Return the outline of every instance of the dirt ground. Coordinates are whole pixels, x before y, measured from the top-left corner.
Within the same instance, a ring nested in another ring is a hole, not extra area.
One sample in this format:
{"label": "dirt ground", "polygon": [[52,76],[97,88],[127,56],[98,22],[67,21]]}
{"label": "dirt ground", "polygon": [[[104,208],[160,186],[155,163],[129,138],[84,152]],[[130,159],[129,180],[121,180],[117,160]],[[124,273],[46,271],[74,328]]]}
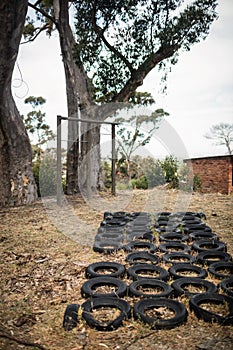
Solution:
{"label": "dirt ground", "polygon": [[[0,281],[1,295],[0,318],[0,348],[5,350],[37,348],[51,350],[102,350],[106,349],[115,350],[155,350],[217,350],[233,350],[233,327],[210,323],[198,320],[188,307],[188,299],[182,298],[189,312],[187,323],[170,330],[152,330],[147,326],[138,321],[132,319],[125,321],[123,326],[111,332],[100,332],[90,328],[81,318],[77,327],[69,332],[65,331],[62,326],[64,312],[68,304],[85,302],[80,293],[81,287],[85,280],[85,269],[89,264],[99,261],[116,261],[125,264],[126,253],[122,250],[111,255],[105,255],[94,252],[91,245],[86,243],[83,245],[71,238],[73,233],[67,235],[61,232],[61,228],[57,226],[51,208],[46,208],[40,200],[35,205],[0,209],[0,248],[1,256]],[[228,252],[233,256],[233,195],[193,193],[185,210],[205,212],[207,218],[206,222],[226,245]],[[169,211],[176,209],[177,191],[164,189],[162,190],[143,191],[137,190],[132,192],[128,201],[122,205],[121,210],[134,211],[146,211],[155,212],[161,210],[161,198],[163,198],[162,209]],[[83,200],[81,196],[68,197],[68,202],[72,209],[72,215],[77,217],[85,224],[79,226],[83,237],[88,237],[88,230],[90,223],[92,228],[97,229],[103,217],[103,210],[98,209]],[[65,216],[67,220],[63,220],[63,227],[72,227],[79,230],[73,223],[73,218]],[[114,199],[109,195],[104,195],[104,201],[109,204],[109,208],[114,208]],[[216,284],[221,281],[208,276]],[[121,198],[119,198],[117,210],[120,209]],[[131,297],[128,301],[133,306],[134,301]],[[57,208],[57,219],[61,210]],[[125,279],[126,284],[131,282]]]}

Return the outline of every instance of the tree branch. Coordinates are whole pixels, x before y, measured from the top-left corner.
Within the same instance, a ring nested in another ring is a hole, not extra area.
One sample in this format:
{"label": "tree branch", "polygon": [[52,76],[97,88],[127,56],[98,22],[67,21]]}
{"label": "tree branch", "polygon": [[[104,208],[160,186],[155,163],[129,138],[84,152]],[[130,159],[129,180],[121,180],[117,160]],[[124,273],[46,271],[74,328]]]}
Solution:
{"label": "tree branch", "polygon": [[37,28],[38,30],[38,32],[32,37],[26,41],[22,42],[21,45],[24,44],[28,43],[29,42],[33,42],[40,34],[42,32],[49,28],[49,25],[46,23],[43,27],[39,28]]}
{"label": "tree branch", "polygon": [[[53,22],[55,26],[57,25],[56,22],[53,17],[48,14],[47,12],[42,9],[39,8],[33,4],[32,5],[29,1],[28,6],[32,8],[36,11],[40,13],[48,19]],[[39,5],[40,1],[37,1],[36,4],[38,3]]]}
{"label": "tree branch", "polygon": [[118,94],[116,94],[112,101],[113,102],[127,102],[131,94],[135,92],[137,88],[143,84],[143,80],[154,67],[160,62],[165,59],[170,57],[174,54],[175,50],[175,47],[171,46],[168,48],[162,48],[162,47],[155,53],[149,56],[138,68],[138,69],[133,71],[129,80],[128,81]]}
{"label": "tree branch", "polygon": [[35,2],[37,3],[34,4],[34,6],[38,6],[42,1],[43,0],[39,0]]}
{"label": "tree branch", "polygon": [[93,7],[93,11],[92,22],[94,30],[99,37],[110,51],[111,51],[119,58],[123,61],[130,71],[132,73],[134,70],[133,66],[130,63],[117,49],[108,42],[104,35],[104,31],[107,29],[107,25],[104,30],[99,26],[97,25],[96,20],[96,0]]}

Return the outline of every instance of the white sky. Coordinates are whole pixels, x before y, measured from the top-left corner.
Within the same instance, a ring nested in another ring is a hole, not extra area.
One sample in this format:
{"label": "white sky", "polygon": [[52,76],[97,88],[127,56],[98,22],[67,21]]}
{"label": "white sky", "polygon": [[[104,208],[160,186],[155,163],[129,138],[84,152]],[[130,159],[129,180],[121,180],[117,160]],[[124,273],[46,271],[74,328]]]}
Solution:
{"label": "white sky", "polygon": [[[162,108],[171,115],[165,119],[176,132],[183,142],[190,157],[226,154],[226,147],[213,145],[212,141],[205,139],[203,135],[209,130],[211,126],[220,122],[233,123],[233,4],[233,0],[219,0],[218,12],[220,18],[212,25],[210,33],[206,40],[192,47],[191,51],[182,53],[177,64],[172,69],[168,76],[167,89],[167,95],[161,95],[159,81],[161,77],[155,69],[149,74],[140,90],[151,92],[156,102],[156,108]],[[66,96],[64,71],[59,46],[58,36],[56,32],[50,39],[44,36],[38,37],[34,43],[21,45],[17,61],[23,76],[24,83],[20,84],[19,80],[13,80],[13,89],[14,97],[20,113],[26,115],[30,108],[24,104],[24,99],[29,96],[42,96],[47,100],[43,109],[47,117],[47,122],[55,131],[57,114],[67,116],[66,107]],[[17,66],[14,73],[14,79],[20,79],[20,74]]]}

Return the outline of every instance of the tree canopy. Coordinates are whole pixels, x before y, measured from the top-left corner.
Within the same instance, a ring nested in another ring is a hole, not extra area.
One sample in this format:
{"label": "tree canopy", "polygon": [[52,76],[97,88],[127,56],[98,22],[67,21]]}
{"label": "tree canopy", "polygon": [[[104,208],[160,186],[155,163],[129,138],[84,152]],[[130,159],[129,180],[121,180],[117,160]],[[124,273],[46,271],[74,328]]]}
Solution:
{"label": "tree canopy", "polygon": [[77,64],[84,66],[90,77],[95,88],[95,99],[103,101],[127,101],[149,72],[157,65],[161,69],[164,64],[175,64],[180,50],[190,50],[191,46],[207,36],[211,24],[217,17],[216,8],[217,0],[197,0],[189,2],[186,7],[184,0],[113,0],[107,1],[101,0],[78,0],[74,2],[76,9],[75,21],[76,35],[76,44],[75,55]]}

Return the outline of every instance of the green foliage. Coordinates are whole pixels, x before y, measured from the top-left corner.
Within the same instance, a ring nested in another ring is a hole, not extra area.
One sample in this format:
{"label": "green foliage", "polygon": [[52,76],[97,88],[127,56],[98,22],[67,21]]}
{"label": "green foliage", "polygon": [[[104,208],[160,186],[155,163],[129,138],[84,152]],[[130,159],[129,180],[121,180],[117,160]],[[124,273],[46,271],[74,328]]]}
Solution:
{"label": "green foliage", "polygon": [[144,175],[143,175],[138,179],[133,179],[131,180],[132,186],[133,188],[140,189],[148,189],[148,184],[147,177]]}
{"label": "green foliage", "polygon": [[[131,171],[131,159],[134,152],[141,147],[147,145],[150,141],[152,136],[155,129],[157,129],[160,121],[165,115],[169,115],[162,109],[157,109],[149,115],[143,115],[145,114],[138,115],[135,113],[129,117],[127,121],[130,126],[123,124],[119,124],[117,132],[117,150],[121,157],[127,164],[128,169],[127,170],[128,175],[131,179],[132,176]],[[116,122],[124,122],[124,118],[116,118]],[[141,103],[145,103],[150,95],[149,93]],[[141,100],[144,96],[142,95],[138,97]],[[137,98],[137,95],[134,96]]]}
{"label": "green foliage", "polygon": [[25,104],[30,104],[33,110],[28,113],[26,117],[22,116],[24,121],[25,126],[31,140],[34,150],[34,155],[40,156],[41,146],[48,141],[54,138],[54,134],[48,124],[46,124],[45,119],[46,115],[41,110],[37,110],[37,108],[42,106],[47,101],[42,97],[37,97],[31,96],[24,100]]}
{"label": "green foliage", "polygon": [[[76,12],[76,32],[77,42],[75,50],[76,63],[83,65],[93,79],[93,83],[96,89],[96,99],[111,101],[130,79],[138,72],[142,70],[147,74],[152,69],[161,61],[166,62],[165,66],[176,64],[179,52],[183,50],[190,50],[190,46],[207,37],[211,23],[218,17],[215,11],[217,0],[195,0],[182,7],[183,0],[159,1],[149,0],[132,0],[128,1],[122,0],[109,1],[75,0]],[[153,59],[157,54],[161,54],[162,59],[153,64]],[[165,67],[161,64],[160,68]]]}
{"label": "green foliage", "polygon": [[161,185],[166,183],[163,172],[163,170],[158,160],[157,162],[154,158],[150,157],[148,157],[142,159],[141,163],[147,179],[149,189],[150,188],[152,188],[156,186]]}
{"label": "green foliage", "polygon": [[55,136],[50,127],[45,121],[45,113],[42,113],[41,110],[37,110],[37,108],[42,106],[47,101],[42,97],[37,97],[31,96],[25,99],[25,104],[30,104],[34,110],[28,113],[26,117],[22,116],[25,124],[25,126],[30,138],[32,148],[33,170],[34,177],[37,185],[38,196],[42,196],[42,190],[44,194],[51,195],[56,193],[56,166],[55,155],[54,151],[51,153],[45,153],[42,148],[45,143],[50,140]]}
{"label": "green foliage", "polygon": [[[128,175],[128,169],[126,160],[122,158],[118,160],[116,164],[117,170],[116,169],[117,177],[117,188],[123,190],[129,188],[129,179],[133,188],[142,189],[151,188],[168,183],[170,188],[178,188],[185,191],[197,191],[201,190],[201,180],[198,174],[193,177],[192,170],[190,173],[190,167],[182,162],[180,163],[176,157],[172,155],[167,156],[161,160],[154,159],[152,156],[144,157],[138,155],[134,155],[131,160],[131,180]],[[103,163],[104,177],[108,189],[111,185],[111,163],[107,161]]]}
{"label": "green foliage", "polygon": [[179,185],[178,173],[178,169],[179,163],[176,157],[172,155],[168,156],[167,155],[163,161],[159,161],[159,165],[160,165],[164,175],[166,182],[170,183],[171,187],[173,188],[177,188]]}
{"label": "green foliage", "polygon": [[195,174],[193,178],[193,190],[196,191],[200,191],[202,188],[202,182],[199,174]]}
{"label": "green foliage", "polygon": [[109,189],[110,188],[111,188],[112,179],[111,174],[111,163],[105,160],[105,161],[102,162],[102,171],[104,180],[104,184],[105,188]]}

